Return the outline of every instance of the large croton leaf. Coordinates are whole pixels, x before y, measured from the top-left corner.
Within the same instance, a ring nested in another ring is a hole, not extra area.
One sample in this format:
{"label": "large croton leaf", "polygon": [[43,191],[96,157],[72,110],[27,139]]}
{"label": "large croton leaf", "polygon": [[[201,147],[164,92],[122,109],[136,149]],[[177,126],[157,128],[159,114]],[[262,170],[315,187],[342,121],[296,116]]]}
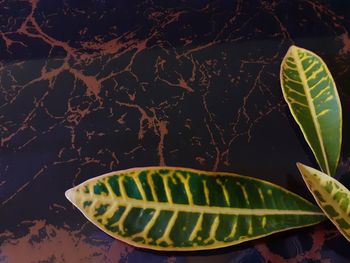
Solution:
{"label": "large croton leaf", "polygon": [[324,173],[315,169],[299,163],[297,165],[302,175],[304,180],[310,191],[313,195],[316,201],[320,207],[325,213],[328,217],[335,225],[344,236],[350,241],[350,191],[338,181]]}
{"label": "large croton leaf", "polygon": [[160,167],[150,167],[146,168],[138,168],[109,173],[89,180],[67,191],[66,196],[88,219],[110,235],[134,246],[160,250],[196,250],[209,249],[228,246],[257,238],[281,231],[315,224],[325,219],[321,210],[304,199],[282,188],[267,182],[234,174],[218,172],[214,173],[182,168]]}
{"label": "large croton leaf", "polygon": [[319,56],[305,49],[294,46],[291,46],[285,56],[281,65],[280,78],[284,96],[295,119],[299,125],[319,164],[322,170],[329,175],[334,176],[339,158],[341,145],[342,114],[341,109],[341,105],[334,81],[326,65]]}

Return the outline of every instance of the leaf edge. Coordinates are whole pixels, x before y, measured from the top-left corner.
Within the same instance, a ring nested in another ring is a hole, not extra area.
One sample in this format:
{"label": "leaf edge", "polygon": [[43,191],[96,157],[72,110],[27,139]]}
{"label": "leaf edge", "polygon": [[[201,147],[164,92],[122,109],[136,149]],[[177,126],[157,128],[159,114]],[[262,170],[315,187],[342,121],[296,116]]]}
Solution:
{"label": "leaf edge", "polygon": [[[301,163],[297,162],[297,166],[307,187],[309,191],[313,196],[320,209],[323,211],[326,216],[345,238],[350,242],[350,237],[343,233],[343,229],[339,226],[333,220],[327,213],[323,208],[318,200],[318,199],[311,189],[308,182],[307,183],[304,175],[301,171],[300,169],[305,169],[304,167],[312,168],[312,169],[316,170],[316,169],[305,165]],[[333,181],[334,181],[339,185],[349,191],[345,186],[335,179],[333,177],[329,176],[330,180]],[[327,177],[328,175],[324,173]]]}
{"label": "leaf edge", "polygon": [[339,150],[335,164],[334,171],[329,171],[329,175],[333,177],[335,175],[340,158],[341,153],[342,137],[343,120],[342,115],[342,106],[340,98],[335,81],[327,65],[321,57],[312,51],[295,45],[291,45],[288,49],[281,63],[280,68],[280,75],[279,73],[280,80],[280,84],[284,99],[288,106],[290,112],[294,119],[298,125],[303,135],[303,136],[317,161],[318,165],[321,169],[324,172],[320,164],[320,162],[312,146],[307,137],[307,133],[304,129],[303,126],[296,117],[296,113],[292,109],[291,105],[287,98],[288,98],[286,93],[284,90],[282,74],[283,74],[283,69],[282,65],[284,65],[287,58],[287,54],[289,54],[292,49],[297,49],[312,53],[315,57],[321,61],[327,73],[334,84],[334,90],[335,96],[339,106],[340,125],[339,144],[340,145]]}
{"label": "leaf edge", "polygon": [[82,185],[100,178],[105,177],[112,175],[124,173],[129,171],[133,171],[149,169],[153,170],[166,169],[180,169],[188,171],[192,171],[197,173],[202,172],[208,175],[213,176],[219,174],[231,176],[237,176],[241,178],[251,179],[256,181],[265,183],[271,185],[284,191],[290,194],[294,197],[298,198],[309,204],[315,206],[314,204],[301,196],[290,191],[278,185],[265,180],[253,177],[227,172],[218,172],[199,170],[193,168],[189,168],[170,166],[148,166],[144,167],[138,167],[125,169],[107,173],[89,179],[65,191],[65,195],[68,200],[83,214],[85,218],[89,220],[93,225],[97,227],[103,232],[107,234],[113,238],[133,246],[137,248],[153,250],[154,251],[171,251],[178,252],[203,251],[208,250],[219,249],[232,246],[246,242],[255,240],[269,236],[278,233],[311,226],[316,225],[327,219],[322,212],[318,215],[320,216],[324,215],[324,219],[319,221],[315,223],[306,224],[301,226],[291,227],[281,230],[272,231],[269,233],[253,237],[253,238],[238,240],[222,245],[211,245],[204,247],[200,247],[196,246],[188,248],[173,248],[157,247],[150,245],[144,245],[120,236],[116,237],[109,231],[104,229],[92,220],[82,209],[75,205],[72,199],[73,195],[71,193],[72,190]]}

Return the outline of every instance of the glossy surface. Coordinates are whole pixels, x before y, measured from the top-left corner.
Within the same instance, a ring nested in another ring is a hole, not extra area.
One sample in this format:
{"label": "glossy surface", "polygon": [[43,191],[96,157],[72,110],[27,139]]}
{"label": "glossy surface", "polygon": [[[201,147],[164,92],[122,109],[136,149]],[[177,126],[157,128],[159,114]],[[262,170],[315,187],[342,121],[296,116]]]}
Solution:
{"label": "glossy surface", "polygon": [[350,241],[350,191],[338,181],[328,175],[313,168],[302,164],[298,163],[299,170],[302,175],[304,180],[319,206],[344,236],[346,238]]}
{"label": "glossy surface", "polygon": [[264,181],[245,176],[219,172],[213,173],[191,169],[171,167],[146,167],[118,171],[96,177],[66,191],[65,195],[91,222],[110,235],[131,245],[155,250],[180,251],[206,250],[228,246],[263,237],[281,231],[313,225],[325,220],[325,216],[320,209],[302,198],[282,188]]}
{"label": "glossy surface", "polygon": [[317,168],[313,155],[292,118],[282,95],[279,78],[279,70],[282,60],[290,45],[294,44],[312,50],[323,58],[335,78],[343,108],[344,129],[340,167],[336,176],[346,186],[350,186],[350,93],[350,26],[349,1],[136,1],[77,0],[73,1],[29,1],[0,0],[0,133],[0,261],[21,263],[36,262],[161,262],[321,262],[350,262],[350,245],[332,224],[326,222],[314,227],[290,231],[229,248],[197,253],[153,253],[131,247],[110,237],[98,229],[71,205],[64,195],[65,190],[97,175],[127,168],[162,165],[190,167],[202,170],[235,172],[271,181],[301,195],[309,200],[313,200],[295,164],[298,161]]}
{"label": "glossy surface", "polygon": [[295,119],[299,125],[321,168],[327,175],[334,176],[338,164],[340,153],[342,138],[342,111],[338,93],[333,78],[326,65],[321,58],[312,52],[296,46],[291,46],[282,62],[280,75],[282,88],[284,96]]}

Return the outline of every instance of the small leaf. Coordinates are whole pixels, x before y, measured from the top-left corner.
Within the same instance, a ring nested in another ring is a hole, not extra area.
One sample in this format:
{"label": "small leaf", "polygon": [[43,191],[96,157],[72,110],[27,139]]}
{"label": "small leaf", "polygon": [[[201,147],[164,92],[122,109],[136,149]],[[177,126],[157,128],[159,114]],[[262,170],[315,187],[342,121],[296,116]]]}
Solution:
{"label": "small leaf", "polygon": [[339,158],[341,145],[342,113],[341,106],[337,90],[333,78],[326,65],[320,57],[313,53],[305,49],[294,46],[291,46],[285,56],[281,65],[280,77],[282,89],[284,97],[288,104],[292,114],[299,125],[322,170],[329,175],[334,176]]}
{"label": "small leaf", "polygon": [[324,173],[300,163],[296,163],[299,169],[307,186],[313,195],[317,203],[327,216],[334,224],[344,236],[348,240],[350,241],[350,207],[349,203],[350,199],[350,191],[338,181]]}
{"label": "small leaf", "polygon": [[164,167],[149,167],[130,169],[106,174],[89,180],[67,191],[66,196],[91,222],[110,235],[134,246],[159,250],[169,250],[178,251],[211,249],[228,246],[268,235],[277,232],[317,224],[325,219],[323,213],[315,206],[301,197],[273,184],[261,180],[229,173],[213,172],[207,172],[184,168]]}

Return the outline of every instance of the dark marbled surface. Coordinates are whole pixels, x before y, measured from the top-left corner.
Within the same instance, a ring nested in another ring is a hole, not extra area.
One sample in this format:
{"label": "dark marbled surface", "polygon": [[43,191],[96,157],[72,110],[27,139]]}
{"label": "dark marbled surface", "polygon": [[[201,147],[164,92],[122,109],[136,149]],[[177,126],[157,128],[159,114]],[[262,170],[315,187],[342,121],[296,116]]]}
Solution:
{"label": "dark marbled surface", "polygon": [[206,170],[230,171],[265,179],[281,185],[312,200],[295,166],[297,160],[317,167],[312,155],[290,115],[282,97],[279,82],[279,66],[283,56],[292,43],[314,51],[324,58],[334,75],[342,101],[344,117],[343,149],[337,177],[350,186],[350,142],[349,138],[350,92],[350,3],[346,1],[203,1],[109,1],[105,0],[87,1],[0,0],[0,261],[13,263],[40,262],[286,262],[348,262],[350,258],[350,245],[329,223],[279,234],[233,247],[205,252],[177,253],[160,253],[137,249],[111,238],[89,223],[64,197],[65,190],[89,178],[114,170],[140,166],[160,165],[183,166]]}

